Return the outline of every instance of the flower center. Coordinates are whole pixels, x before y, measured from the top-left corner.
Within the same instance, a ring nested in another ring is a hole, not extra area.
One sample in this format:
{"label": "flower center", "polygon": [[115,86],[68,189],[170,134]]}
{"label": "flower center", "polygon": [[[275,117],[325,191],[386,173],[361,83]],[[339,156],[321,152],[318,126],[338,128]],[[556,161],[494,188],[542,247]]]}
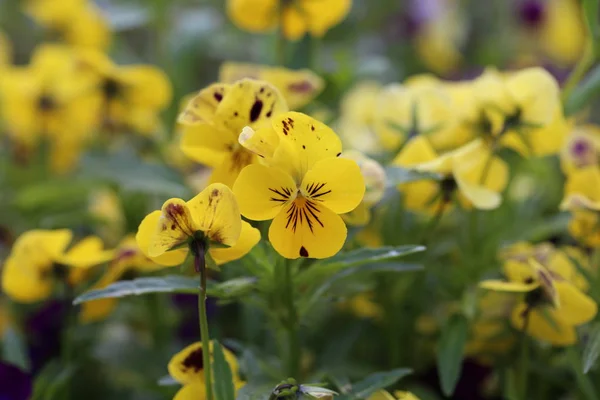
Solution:
{"label": "flower center", "polygon": [[198,348],[192,352],[183,360],[182,364],[185,369],[193,368],[195,373],[203,369],[203,352],[202,348]]}

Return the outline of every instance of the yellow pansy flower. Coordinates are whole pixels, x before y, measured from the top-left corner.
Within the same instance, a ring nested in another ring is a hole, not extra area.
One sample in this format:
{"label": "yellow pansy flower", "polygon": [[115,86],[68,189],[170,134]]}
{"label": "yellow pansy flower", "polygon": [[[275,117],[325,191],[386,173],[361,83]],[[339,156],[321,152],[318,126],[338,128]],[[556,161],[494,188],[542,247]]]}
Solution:
{"label": "yellow pansy flower", "polygon": [[[153,261],[161,265],[172,266],[181,264],[185,259],[189,251],[187,244],[193,239],[202,241],[208,248],[208,252],[218,265],[240,258],[249,252],[260,239],[260,232],[249,224],[241,219],[237,202],[231,190],[223,184],[216,183],[210,185],[196,196],[187,202],[183,200],[175,198],[167,200],[160,210],[155,211],[146,216],[139,226],[136,239],[141,251]],[[227,246],[222,248],[216,247],[219,245]]]}
{"label": "yellow pansy flower", "polygon": [[[203,349],[201,341],[188,346],[172,357],[168,364],[168,370],[171,377],[184,386],[175,395],[174,400],[192,400],[205,399],[206,393],[206,388],[203,359]],[[223,346],[222,348],[226,362],[228,363],[232,373],[234,386],[236,391],[243,387],[245,383],[241,379],[239,375],[239,368],[237,359],[233,353]],[[210,346],[212,352],[214,344],[211,341]]]}
{"label": "yellow pansy flower", "polygon": [[320,1],[304,0],[299,0],[291,2],[281,2],[277,0],[227,0],[227,11],[230,18],[238,27],[251,32],[266,32],[279,26],[286,38],[292,40],[300,39],[307,33],[316,37],[322,37],[329,29],[343,20],[351,9],[352,0],[324,0]]}
{"label": "yellow pansy flower", "polygon": [[69,249],[67,248],[72,239],[71,230],[63,229],[61,230],[32,230],[24,233],[16,241],[2,269],[2,289],[4,293],[16,301],[24,303],[31,303],[44,300],[50,296],[56,283],[62,280],[72,285],[79,283],[82,272],[96,265],[106,262],[113,258],[114,254],[113,250],[104,250],[101,240],[92,236],[83,239]]}
{"label": "yellow pansy flower", "polygon": [[64,27],[74,20],[88,4],[88,0],[62,0],[58,1],[52,0],[28,0],[24,2],[25,4],[25,11],[40,24],[48,27],[52,29],[58,30]]}
{"label": "yellow pansy flower", "polygon": [[597,304],[570,282],[554,274],[531,257],[526,263],[520,262],[506,263],[503,270],[509,281],[495,280],[490,280],[480,283],[481,287],[492,290],[519,293],[524,295],[523,300],[516,305],[512,312],[511,322],[515,329],[522,330],[532,337],[548,342],[554,345],[571,345],[577,341],[575,327],[593,319],[597,312]]}
{"label": "yellow pansy flower", "polygon": [[502,202],[501,194],[508,182],[508,167],[506,163],[490,151],[483,141],[478,139],[456,150],[438,156],[425,137],[417,137],[406,145],[393,162],[397,165],[406,167],[413,166],[416,170],[439,173],[444,178],[439,182],[418,181],[400,185],[399,190],[405,194],[405,205],[410,209],[429,211],[447,205],[450,201],[455,192],[463,205],[486,210],[497,208]]}
{"label": "yellow pansy flower", "polygon": [[221,65],[219,72],[219,82],[232,84],[244,78],[248,78],[268,82],[277,88],[283,96],[291,110],[298,110],[306,105],[321,93],[325,84],[323,79],[312,71],[307,69],[297,70],[293,70],[281,67],[275,67],[263,65],[244,63],[230,62],[226,62]]}
{"label": "yellow pansy flower", "polygon": [[429,80],[416,80],[403,85],[397,84],[388,85],[379,95],[375,108],[374,125],[375,130],[386,149],[396,150],[407,140],[419,134],[427,136],[434,148],[439,150],[453,148],[466,142],[462,139],[454,136],[458,122],[452,103],[452,99],[441,86]]}
{"label": "yellow pansy flower", "polygon": [[349,159],[355,161],[359,167],[365,183],[365,193],[362,201],[355,209],[348,213],[342,215],[342,217],[347,224],[359,226],[368,224],[371,218],[371,213],[370,209],[378,203],[383,198],[386,185],[386,176],[385,169],[376,161],[355,150],[349,150],[342,153],[340,157]]}
{"label": "yellow pansy flower", "polygon": [[564,173],[568,175],[579,169],[595,165],[600,165],[600,127],[589,124],[575,127],[567,138],[560,154],[561,167]]}
{"label": "yellow pansy flower", "polygon": [[[164,267],[157,264],[143,254],[138,246],[134,235],[127,235],[120,243],[115,250],[114,258],[109,265],[107,270],[103,275],[90,289],[102,289],[119,280],[127,271],[151,272]],[[98,321],[104,319],[111,314],[116,307],[118,298],[107,298],[82,303],[79,318],[82,323],[88,323]]]}
{"label": "yellow pansy flower", "polygon": [[103,52],[89,49],[81,53],[79,60],[79,65],[86,69],[89,75],[94,77],[98,89],[102,97],[102,114],[104,125],[110,129],[128,129],[144,135],[156,134],[161,125],[159,113],[168,106],[172,97],[172,88],[168,77],[163,71],[153,65],[115,65]]}
{"label": "yellow pansy flower", "polygon": [[101,12],[99,8],[92,4],[88,4],[80,12],[61,29],[64,40],[70,45],[101,50],[105,50],[109,47],[111,40],[111,33],[108,21]]}
{"label": "yellow pansy flower", "polygon": [[581,209],[574,209],[572,213],[568,228],[571,235],[582,244],[595,248],[600,247],[600,211]]}
{"label": "yellow pansy flower", "polygon": [[[474,81],[474,92],[481,109],[483,119],[480,128],[483,132],[487,141],[491,143],[493,147],[497,145],[511,148],[525,156],[538,153],[545,154],[558,151],[568,131],[568,127],[565,123],[561,108],[559,96],[559,88],[555,79],[545,69],[534,67],[504,75],[489,69]],[[549,125],[544,135],[537,131]]]}
{"label": "yellow pansy flower", "polygon": [[273,86],[266,82],[244,79],[233,84],[214,84],[204,89],[190,101],[179,117],[183,135],[180,148],[189,158],[214,168],[210,179],[210,183],[219,182],[232,187],[239,173],[244,167],[257,161],[257,156],[243,147],[238,142],[238,138],[244,127],[258,128],[269,123],[270,119],[287,110],[287,106],[280,92]]}
{"label": "yellow pansy flower", "polygon": [[382,88],[379,83],[372,81],[365,81],[357,84],[348,91],[341,100],[340,115],[335,127],[340,136],[344,148],[358,150],[367,154],[374,154],[382,152],[384,149],[380,139],[374,130],[374,120],[376,112],[376,105]]}
{"label": "yellow pansy flower", "polygon": [[580,208],[591,209],[589,210],[600,211],[600,166],[596,165],[586,166],[573,172],[569,175],[565,184],[564,197],[561,208],[570,210]]}
{"label": "yellow pansy flower", "polygon": [[359,166],[352,160],[341,158],[341,142],[335,133],[324,124],[304,114],[289,112],[280,115],[272,120],[272,126],[255,131],[247,127],[240,136],[240,143],[263,158],[264,164],[252,164],[243,169],[234,185],[234,191],[239,202],[242,215],[253,220],[272,220],[269,231],[269,239],[275,250],[286,258],[295,259],[299,257],[325,258],[333,256],[343,247],[348,231],[339,214],[347,213],[358,206],[365,192],[365,185]]}
{"label": "yellow pansy flower", "polygon": [[9,136],[16,142],[29,150],[43,138],[47,138],[50,145],[51,163],[55,170],[64,171],[73,165],[86,140],[90,139],[97,129],[101,100],[94,88],[94,81],[81,70],[77,62],[78,52],[61,46],[45,45],[37,48],[29,65],[24,67],[11,67],[4,70],[0,83],[1,106],[2,116]]}

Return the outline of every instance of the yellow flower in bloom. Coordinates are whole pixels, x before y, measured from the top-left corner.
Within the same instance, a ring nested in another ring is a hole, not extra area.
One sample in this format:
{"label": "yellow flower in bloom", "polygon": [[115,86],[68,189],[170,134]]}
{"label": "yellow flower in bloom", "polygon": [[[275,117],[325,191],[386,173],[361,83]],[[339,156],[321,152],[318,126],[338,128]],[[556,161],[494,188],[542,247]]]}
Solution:
{"label": "yellow flower in bloom", "polygon": [[[188,244],[191,239],[202,240],[208,247],[208,252],[218,265],[240,258],[247,254],[260,239],[260,232],[249,224],[241,219],[237,202],[231,190],[225,185],[216,183],[210,185],[203,191],[187,202],[176,198],[170,199],[165,202],[160,210],[155,211],[146,216],[139,226],[136,238],[138,244],[143,253],[156,263],[167,266],[179,265],[184,261],[189,251]],[[229,247],[216,247],[221,245]]]}
{"label": "yellow flower in bloom", "polygon": [[[558,152],[561,147],[568,130],[561,108],[559,96],[559,88],[555,79],[544,69],[536,67],[521,70],[504,76],[493,70],[488,70],[474,81],[474,91],[477,103],[481,106],[483,119],[481,128],[487,141],[494,147],[498,145],[511,148],[525,156],[536,154],[546,154]],[[543,128],[549,125],[543,134],[538,131]]]}
{"label": "yellow flower in bloom", "polygon": [[587,34],[582,16],[582,12],[580,3],[572,0],[551,0],[543,3],[545,7],[543,19],[538,29],[534,29],[534,35],[539,42],[545,54],[549,57],[556,63],[563,65],[572,65],[579,59],[583,51]]}
{"label": "yellow flower in bloom", "polygon": [[[203,349],[201,341],[188,346],[172,357],[168,364],[168,370],[171,377],[184,386],[175,395],[174,400],[193,400],[204,399],[206,394],[206,386],[204,373],[203,354]],[[226,362],[228,363],[232,373],[234,386],[236,391],[243,387],[245,383],[240,379],[238,361],[234,354],[226,348],[222,348]],[[210,346],[212,354],[214,344],[211,342]]]}
{"label": "yellow flower in bloom", "polygon": [[[137,244],[135,237],[132,235],[128,235],[120,243],[114,253],[114,258],[109,265],[107,270],[104,274],[90,289],[102,289],[119,280],[123,275],[129,271],[150,272],[163,267],[157,264],[143,254]],[[117,304],[117,298],[107,298],[82,303],[81,310],[79,316],[80,322],[87,323],[98,321],[107,317],[115,308]]]}
{"label": "yellow flower in bloom", "polygon": [[600,166],[596,165],[580,168],[569,175],[565,184],[564,197],[561,208],[570,210],[580,208],[591,209],[589,210],[600,211]]}
{"label": "yellow flower in bloom", "polygon": [[419,27],[415,38],[415,42],[417,53],[422,62],[430,69],[435,72],[441,74],[447,73],[454,70],[459,66],[463,59],[460,48],[466,41],[468,33],[465,18],[462,14],[458,1],[434,1],[433,10],[432,15]]}
{"label": "yellow flower in bloom", "polygon": [[416,79],[403,85],[393,84],[388,86],[380,93],[375,107],[374,128],[384,146],[391,150],[396,150],[409,139],[419,134],[425,135],[436,150],[446,150],[455,148],[467,142],[469,137],[464,137],[465,130],[458,130],[458,119],[452,102],[452,98],[442,85],[429,79]]}
{"label": "yellow flower in bloom", "polygon": [[228,15],[235,24],[242,29],[252,32],[266,32],[279,26],[286,38],[293,40],[301,39],[306,33],[316,37],[321,37],[331,28],[343,20],[349,12],[352,4],[352,0],[324,0],[320,1],[306,0],[301,0],[290,2],[282,2],[278,0],[228,0],[227,5]]}
{"label": "yellow flower in bloom", "polygon": [[341,102],[340,117],[336,125],[336,130],[339,134],[345,149],[354,149],[369,154],[380,153],[383,149],[383,145],[374,130],[374,120],[376,112],[376,104],[382,89],[379,83],[372,81],[365,81],[357,84],[343,97]]}
{"label": "yellow flower in bloom", "polygon": [[572,210],[572,216],[569,225],[569,232],[578,241],[585,245],[596,248],[600,247],[600,211],[581,209]]}
{"label": "yellow flower in bloom", "polygon": [[504,273],[509,281],[495,280],[490,280],[480,283],[481,287],[492,290],[518,293],[522,293],[525,297],[512,309],[511,322],[515,329],[522,330],[528,334],[540,340],[546,341],[554,345],[571,345],[577,341],[575,327],[593,319],[597,312],[597,304],[574,285],[557,274],[554,274],[532,257],[524,261],[519,259],[504,264]]}
{"label": "yellow flower in bloom", "polygon": [[104,53],[93,50],[85,50],[78,61],[82,68],[86,68],[89,75],[94,77],[97,86],[102,96],[102,108],[104,123],[109,129],[129,129],[144,135],[151,135],[156,133],[161,126],[159,113],[170,104],[172,96],[172,90],[170,82],[166,74],[158,68],[150,65],[115,65]]}
{"label": "yellow flower in bloom", "polygon": [[70,45],[101,50],[105,50],[109,47],[111,39],[111,32],[108,22],[99,9],[94,4],[89,4],[81,10],[74,19],[71,20],[61,29],[64,40]]}
{"label": "yellow flower in bloom", "polygon": [[27,0],[25,3],[25,9],[27,13],[39,23],[52,29],[59,30],[73,21],[88,4],[88,0],[62,0],[58,1],[52,0]]}
{"label": "yellow flower in bloom", "polygon": [[327,126],[302,113],[289,112],[272,119],[272,126],[255,131],[247,127],[240,136],[240,143],[263,158],[264,164],[252,164],[242,170],[233,188],[239,202],[242,215],[253,220],[272,220],[269,231],[269,239],[275,250],[286,258],[295,259],[299,257],[325,258],[333,256],[343,247],[348,231],[340,215],[349,212],[359,205],[365,192],[364,180],[356,162],[339,157],[341,153],[341,142],[335,133]]}
{"label": "yellow flower in bloom", "polygon": [[583,125],[575,127],[565,142],[560,154],[561,166],[564,173],[568,175],[579,169],[595,165],[600,165],[600,127],[593,125]]}
{"label": "yellow flower in bloom", "polygon": [[287,103],[290,109],[295,110],[302,108],[320,94],[324,87],[324,80],[319,76],[313,72],[307,69],[297,70],[292,70],[281,67],[273,67],[264,65],[230,62],[222,63],[219,73],[219,82],[232,84],[244,78],[248,78],[268,82],[277,88],[283,96]]}
{"label": "yellow flower in bloom", "polygon": [[278,90],[266,82],[245,79],[233,84],[214,84],[204,89],[190,101],[179,118],[183,133],[181,148],[186,155],[197,162],[213,167],[210,183],[220,182],[232,187],[239,173],[244,167],[257,161],[257,157],[238,143],[238,138],[244,127],[259,128],[270,121],[270,119],[287,110],[286,104]]}
{"label": "yellow flower in bloom", "polygon": [[16,301],[24,303],[31,303],[43,300],[49,297],[56,283],[62,280],[71,284],[78,284],[79,273],[113,258],[115,251],[103,249],[102,241],[95,237],[87,237],[68,249],[67,248],[72,239],[72,234],[70,230],[31,230],[21,235],[15,243],[2,269],[2,286],[3,292]]}
{"label": "yellow flower in bloom", "polygon": [[417,137],[406,145],[393,162],[396,165],[407,167],[411,166],[418,170],[439,173],[444,178],[439,182],[420,181],[399,185],[398,189],[404,194],[405,205],[410,209],[420,211],[430,211],[448,204],[457,191],[459,201],[464,205],[486,210],[497,208],[502,202],[501,194],[508,182],[508,167],[506,163],[490,151],[483,141],[478,139],[456,150],[438,156],[425,138]]}
{"label": "yellow flower in bloom", "polygon": [[12,67],[4,70],[0,83],[0,88],[2,115],[9,137],[29,150],[43,137],[49,140],[51,152],[51,162],[54,169],[62,172],[73,165],[86,140],[90,139],[97,127],[101,100],[94,89],[94,81],[86,74],[81,71],[77,62],[78,52],[60,46],[46,45],[37,48],[29,65],[25,67]]}
{"label": "yellow flower in bloom", "polygon": [[355,161],[359,167],[365,183],[365,193],[362,201],[355,209],[348,213],[341,215],[345,222],[350,225],[364,225],[368,224],[371,218],[371,214],[370,209],[382,199],[385,191],[386,183],[386,174],[384,168],[376,161],[355,150],[342,152],[341,158],[346,158]]}

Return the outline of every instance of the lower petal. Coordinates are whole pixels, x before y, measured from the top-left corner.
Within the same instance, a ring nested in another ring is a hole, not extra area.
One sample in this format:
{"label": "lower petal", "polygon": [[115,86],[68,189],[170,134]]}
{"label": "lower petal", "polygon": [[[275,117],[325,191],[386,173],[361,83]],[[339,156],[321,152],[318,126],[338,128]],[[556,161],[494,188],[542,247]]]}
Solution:
{"label": "lower petal", "polygon": [[261,236],[260,231],[252,226],[246,221],[242,221],[241,233],[237,242],[232,246],[228,248],[213,248],[209,250],[210,254],[217,264],[220,265],[240,258],[247,254],[259,241]]}
{"label": "lower petal", "polygon": [[558,294],[559,304],[558,308],[553,310],[553,314],[557,315],[566,323],[573,325],[579,325],[588,322],[594,318],[598,311],[598,307],[595,301],[569,282],[560,280],[556,280],[554,283]]}
{"label": "lower petal", "polygon": [[347,229],[341,217],[332,211],[320,204],[302,199],[298,199],[283,209],[274,219],[269,230],[269,239],[276,251],[286,258],[295,259],[300,257],[315,258],[319,259],[333,256],[343,247],[347,234]]}
{"label": "lower petal", "polygon": [[104,263],[114,258],[115,254],[115,250],[104,250],[104,246],[102,240],[98,237],[94,236],[90,236],[83,239],[66,252],[63,256],[59,258],[58,262],[69,266],[81,268],[87,268]]}
{"label": "lower petal", "polygon": [[206,387],[204,383],[198,382],[188,385],[184,385],[176,394],[173,400],[206,400]]}
{"label": "lower petal", "polygon": [[577,339],[576,333],[573,327],[558,320],[550,320],[548,316],[543,314],[543,310],[532,309],[527,315],[526,311],[528,306],[524,303],[520,303],[513,311],[511,317],[511,322],[515,329],[522,330],[527,322],[527,328],[526,333],[531,336],[539,340],[545,341],[555,345],[567,346],[575,343]]}
{"label": "lower petal", "polygon": [[247,166],[253,163],[256,159],[255,155],[244,149],[238,149],[237,151],[229,153],[225,156],[223,158],[220,164],[213,169],[210,179],[210,183],[220,183],[224,184],[230,188],[232,188],[240,172]]}
{"label": "lower petal", "polygon": [[136,236],[136,241],[140,249],[145,256],[148,257],[158,264],[166,266],[173,266],[182,264],[188,253],[188,249],[185,248],[169,251],[155,257],[151,257],[149,253],[150,244],[154,235],[157,224],[158,225],[161,213],[160,211],[154,211],[145,217],[140,224]]}
{"label": "lower petal", "polygon": [[182,134],[181,145],[181,149],[184,154],[191,159],[199,163],[214,167],[218,166],[226,155],[231,151],[232,146],[236,145],[236,138],[229,133],[220,131],[211,125],[202,122],[195,125],[180,125],[180,129]]}

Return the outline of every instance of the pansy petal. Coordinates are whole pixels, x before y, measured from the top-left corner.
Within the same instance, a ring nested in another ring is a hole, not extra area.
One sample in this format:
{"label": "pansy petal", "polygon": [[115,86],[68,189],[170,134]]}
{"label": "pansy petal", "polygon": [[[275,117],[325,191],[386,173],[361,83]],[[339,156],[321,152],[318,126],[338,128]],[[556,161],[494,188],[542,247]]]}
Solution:
{"label": "pansy petal", "polygon": [[364,180],[359,167],[357,163],[353,160],[341,158],[329,158],[317,162],[305,175],[301,185],[301,190],[304,197],[308,198],[321,203],[333,212],[340,214],[349,212],[356,208],[363,198],[365,191],[365,187]]}
{"label": "pansy petal", "polygon": [[258,164],[253,164],[246,167],[239,175],[234,185],[233,190],[238,200],[241,213],[247,218],[254,220],[268,220],[274,218],[280,211],[283,204],[294,199],[296,195],[296,184],[290,176],[278,168],[270,167]]}
{"label": "pansy petal", "polygon": [[2,292],[15,301],[23,303],[32,303],[44,300],[51,295],[53,287],[53,282],[49,275],[49,271],[39,269],[27,263],[29,260],[25,258],[9,256],[4,263],[2,270]]}
{"label": "pansy petal", "polygon": [[202,382],[198,382],[185,385],[178,390],[173,399],[174,400],[206,400],[206,385]]}
{"label": "pansy petal", "polygon": [[129,65],[118,68],[118,79],[124,83],[124,95],[131,104],[158,110],[163,108],[170,103],[172,96],[172,88],[168,77],[162,70],[150,65]]}
{"label": "pansy petal", "polygon": [[256,131],[247,126],[242,131],[239,136],[238,140],[241,145],[248,150],[262,158],[272,158],[278,146],[280,141],[279,137],[275,131],[271,126],[261,128]]}
{"label": "pansy petal", "polygon": [[115,254],[114,250],[104,250],[104,245],[101,239],[95,236],[90,236],[83,239],[66,252],[63,256],[58,259],[58,262],[70,266],[80,268],[88,268],[108,261],[114,258]]}
{"label": "pansy petal", "polygon": [[241,170],[256,161],[257,157],[249,151],[243,148],[238,149],[229,153],[222,159],[221,163],[213,168],[209,181],[209,183],[221,183],[231,188],[232,188]]}
{"label": "pansy petal", "polygon": [[295,259],[300,257],[319,258],[325,258],[333,256],[343,247],[347,234],[347,229],[341,217],[321,204],[302,198],[298,198],[293,203],[286,206],[273,220],[269,230],[269,240],[277,252],[286,258]]}
{"label": "pansy petal", "polygon": [[566,281],[556,280],[554,284],[558,293],[560,303],[558,308],[553,310],[553,314],[559,315],[564,322],[573,325],[579,325],[588,322],[594,318],[598,311],[598,307],[595,301],[585,294],[572,284]]}
{"label": "pansy petal", "polygon": [[561,204],[561,208],[566,209],[586,208],[600,211],[600,167],[593,165],[576,170],[570,174],[565,185],[565,198]]}
{"label": "pansy petal", "polygon": [[261,235],[259,230],[253,227],[247,221],[242,221],[242,225],[240,237],[234,245],[228,248],[210,248],[208,251],[218,266],[240,258],[247,254],[260,240]]}
{"label": "pansy petal", "polygon": [[428,139],[423,136],[417,136],[409,140],[408,140],[400,152],[392,162],[395,165],[405,167],[409,167],[435,160],[437,158],[437,154]]}
{"label": "pansy petal", "polygon": [[226,155],[230,152],[231,148],[237,144],[235,135],[227,131],[222,131],[207,123],[203,122],[193,125],[182,125],[181,128],[182,137],[180,146],[181,150],[186,156],[195,161],[213,167],[218,166]]}
{"label": "pansy petal", "polygon": [[161,212],[162,211],[158,210],[147,215],[140,224],[136,236],[136,240],[139,247],[143,254],[151,259],[158,264],[166,266],[173,266],[182,264],[188,253],[188,249],[184,248],[168,251],[156,257],[150,257],[149,250],[150,244],[153,240],[156,230],[160,220]]}
{"label": "pansy petal", "polygon": [[155,231],[150,241],[148,249],[148,254],[151,258],[159,256],[170,250],[183,244],[199,230],[197,225],[192,217],[190,210],[187,205],[183,200],[177,198],[173,198],[166,201],[162,206],[159,218],[155,227]]}
{"label": "pansy petal", "polygon": [[559,87],[554,77],[547,71],[542,68],[537,67],[533,68],[527,68],[510,75],[506,80],[506,87],[508,92],[512,98],[518,105],[521,113],[520,118],[524,123],[545,125],[550,122],[554,115],[555,110],[560,104]]}
{"label": "pansy petal", "polygon": [[196,228],[204,232],[207,237],[212,241],[230,246],[234,245],[240,236],[241,228],[241,220],[239,208],[234,194],[226,185],[219,183],[213,183],[196,196],[186,203],[192,213]]}
{"label": "pansy petal", "polygon": [[212,121],[217,111],[217,109],[224,96],[229,92],[231,85],[219,83],[215,83],[201,90],[198,94],[191,98],[185,108],[180,114],[178,118],[178,122],[185,125],[192,125],[204,122]]}
{"label": "pansy petal", "polygon": [[527,313],[527,306],[524,302],[515,307],[511,315],[511,322],[515,329],[520,330],[524,328],[526,321],[528,317],[526,333],[536,339],[548,342],[554,345],[567,346],[575,343],[577,339],[576,333],[573,327],[558,320],[552,320],[549,315],[543,315],[546,308],[539,310],[533,309]]}
{"label": "pansy petal", "polygon": [[251,32],[262,32],[276,27],[278,16],[278,0],[229,0],[227,3],[227,13],[233,22],[240,27]]}
{"label": "pansy petal", "polygon": [[291,144],[295,154],[300,161],[300,167],[299,176],[303,176],[305,172],[311,169],[317,161],[327,158],[336,157],[340,155],[342,150],[340,140],[333,130],[326,125],[305,114],[294,112],[289,112],[280,115],[273,119],[273,126],[275,130],[279,135],[281,139],[286,141]]}
{"label": "pansy petal", "polygon": [[512,282],[500,280],[486,280],[479,283],[480,287],[485,289],[497,291],[508,292],[522,293],[529,292],[535,289],[540,285],[536,282],[530,283]]}
{"label": "pansy petal", "polygon": [[203,350],[201,342],[196,342],[186,347],[172,357],[168,364],[168,369],[170,376],[178,382],[187,385],[187,384],[200,383],[204,385],[204,377]]}

